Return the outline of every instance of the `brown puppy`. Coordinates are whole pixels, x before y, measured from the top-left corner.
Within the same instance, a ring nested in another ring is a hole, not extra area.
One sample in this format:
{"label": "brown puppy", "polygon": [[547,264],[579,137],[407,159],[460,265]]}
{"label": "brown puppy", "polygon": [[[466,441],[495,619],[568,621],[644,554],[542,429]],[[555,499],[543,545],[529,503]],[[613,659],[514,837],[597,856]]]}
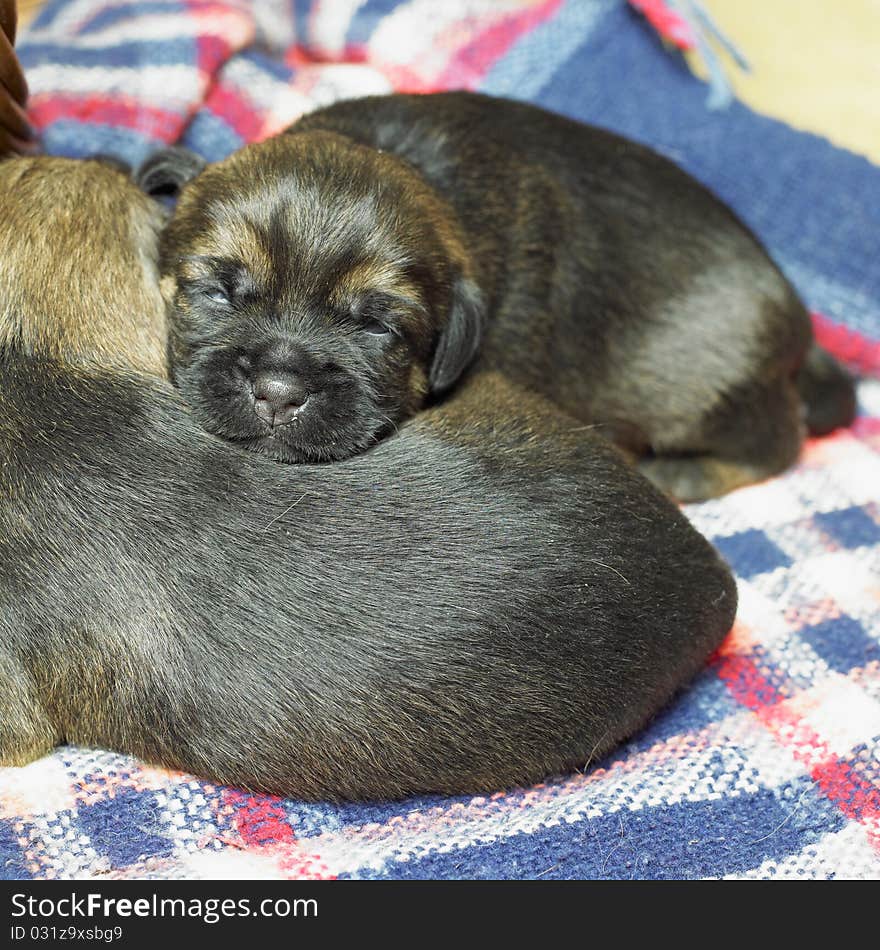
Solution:
{"label": "brown puppy", "polygon": [[174,379],[209,430],[283,460],[345,458],[382,437],[430,396],[443,395],[481,350],[476,368],[494,369],[588,423],[595,423],[637,457],[649,478],[681,500],[699,500],[778,472],[796,459],[806,427],[817,434],[849,422],[854,412],[853,384],[829,356],[814,346],[805,307],[755,238],[719,200],[668,161],[640,145],[526,105],[463,92],[420,96],[385,96],[339,103],[303,117],[285,136],[247,148],[199,174],[200,164],[179,151],[160,155],[142,171],[146,187],[173,189],[188,181],[163,244],[162,270],[172,315],[170,355]]}
{"label": "brown puppy", "polygon": [[108,747],[224,782],[298,797],[344,799],[495,789],[585,764],[638,728],[702,666],[732,623],[737,595],[729,570],[675,507],[600,440],[585,440],[572,420],[488,374],[473,377],[453,399],[427,412],[367,454],[330,466],[281,466],[205,434],[166,380],[157,344],[163,321],[151,255],[162,216],[119,170],[96,162],[18,159],[0,163],[0,601],[0,763],[23,763],[61,741]]}
{"label": "brown puppy", "polygon": [[[168,348],[176,382],[210,431],[287,461],[320,461],[345,458],[369,446],[423,406],[429,394],[448,390],[477,351],[482,327],[482,305],[460,227],[444,201],[416,174],[391,155],[356,145],[332,133],[278,138],[246,150],[207,170],[182,196],[166,245],[167,278],[164,285],[174,311]],[[161,153],[138,173],[146,189],[159,192],[170,176],[195,174],[201,166],[179,148]]]}
{"label": "brown puppy", "polygon": [[[87,673],[76,694],[64,680],[63,665],[53,666],[52,653],[63,646],[64,633],[49,631],[44,645],[40,629],[13,632],[12,625],[38,604],[16,603],[15,574],[35,558],[43,564],[34,570],[38,577],[51,564],[53,546],[65,544],[64,534],[36,527],[27,511],[33,506],[46,519],[59,499],[41,498],[48,485],[32,482],[25,468],[15,462],[34,440],[48,450],[53,442],[42,433],[38,417],[29,425],[27,416],[40,410],[5,382],[36,382],[47,367],[66,366],[162,373],[165,366],[165,308],[157,283],[158,236],[166,216],[155,202],[126,183],[119,171],[100,162],[80,162],[44,157],[37,159],[0,160],[0,366],[4,383],[0,396],[0,455],[4,470],[0,486],[0,521],[4,533],[0,546],[0,764],[23,764],[46,752],[69,732],[58,724],[73,717],[86,721],[94,715],[93,729],[100,730],[101,712],[91,705],[102,689],[99,678]],[[43,597],[70,600],[58,578],[48,578]],[[31,555],[23,558],[17,546],[30,535],[37,544]],[[81,368],[67,380],[61,374],[58,381],[72,391],[76,375],[85,375]],[[76,442],[54,446],[65,455],[77,451]],[[32,664],[21,663],[27,650],[33,651]],[[74,530],[78,519],[68,516],[67,529]],[[78,648],[73,644],[64,653],[75,657]],[[34,465],[39,468],[39,449],[34,450]],[[44,679],[49,693],[35,685]],[[77,628],[78,618],[70,617],[71,628]],[[75,490],[69,504],[76,508]]]}
{"label": "brown puppy", "polygon": [[[119,188],[119,172],[101,162],[71,162],[62,159],[42,158],[38,161],[8,161],[3,164],[3,226],[0,239],[0,346],[28,353],[39,353],[53,359],[82,362],[97,368],[116,367],[151,373],[164,373],[167,341],[163,300],[159,292],[157,271],[158,235],[166,217],[158,204],[132,187]],[[34,227],[35,218],[41,225],[47,216],[52,231],[43,234]],[[84,221],[83,196],[96,219],[92,222]],[[51,216],[41,213],[51,207]]]}

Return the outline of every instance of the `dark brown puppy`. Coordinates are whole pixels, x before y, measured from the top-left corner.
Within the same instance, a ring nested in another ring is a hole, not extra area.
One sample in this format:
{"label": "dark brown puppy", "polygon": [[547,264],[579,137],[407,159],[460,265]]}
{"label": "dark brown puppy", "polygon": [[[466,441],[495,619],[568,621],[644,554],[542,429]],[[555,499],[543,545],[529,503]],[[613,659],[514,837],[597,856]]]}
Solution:
{"label": "dark brown puppy", "polygon": [[732,623],[737,594],[729,570],[675,507],[601,441],[585,439],[573,420],[486,373],[476,376],[442,406],[430,410],[370,452],[332,466],[282,466],[205,434],[167,381],[157,340],[164,324],[153,258],[161,213],[119,170],[94,162],[18,159],[0,163],[0,725],[0,764],[23,763],[63,740],[112,748],[221,781],[299,797],[345,799],[494,789],[585,764],[639,727],[700,668]]}
{"label": "dark brown puppy", "polygon": [[[813,344],[808,314],[792,288],[751,233],[706,189],[650,149],[521,103],[464,93],[384,97],[338,103],[300,119],[285,136],[245,149],[203,172],[185,188],[165,240],[162,268],[172,309],[170,355],[175,379],[209,430],[286,460],[343,458],[374,442],[431,396],[446,392],[470,363],[483,337],[477,367],[500,373],[604,431],[635,455],[650,478],[681,501],[706,498],[780,471],[796,459],[806,427],[818,434],[850,421],[855,408],[852,382],[830,357]],[[197,174],[201,165],[175,152],[159,156],[143,170],[147,187],[174,188]]]}
{"label": "dark brown puppy", "polygon": [[[459,225],[437,193],[395,157],[328,133],[278,138],[245,150],[204,172],[183,194],[167,239],[165,291],[173,306],[169,351],[175,380],[208,430],[286,461],[319,461],[349,457],[371,445],[423,406],[429,394],[447,390],[475,354],[482,330],[483,309]],[[139,171],[144,188],[154,191],[198,172],[202,166],[189,154],[175,148],[157,156]]]}

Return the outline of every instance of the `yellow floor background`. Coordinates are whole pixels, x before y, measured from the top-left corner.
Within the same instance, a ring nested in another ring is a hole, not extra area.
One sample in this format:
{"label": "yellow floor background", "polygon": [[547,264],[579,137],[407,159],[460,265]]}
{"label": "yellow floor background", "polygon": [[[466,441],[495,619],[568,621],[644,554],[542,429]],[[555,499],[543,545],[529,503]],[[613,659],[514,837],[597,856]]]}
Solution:
{"label": "yellow floor background", "polygon": [[[731,66],[730,75],[738,96],[754,110],[783,120],[796,127],[823,135],[835,143],[880,162],[880,0],[702,0],[721,27],[746,55],[752,66],[751,74],[743,74]],[[19,0],[20,23],[28,23],[43,0]]]}
{"label": "yellow floor background", "polygon": [[753,73],[746,75],[733,68],[729,72],[739,98],[754,110],[785,121],[798,128],[824,135],[836,144],[854,150],[880,163],[880,0],[702,0],[720,26],[748,57]]}
{"label": "yellow floor background", "polygon": [[42,6],[43,0],[19,0],[18,4],[19,20],[19,28],[30,21],[33,17],[38,9]]}

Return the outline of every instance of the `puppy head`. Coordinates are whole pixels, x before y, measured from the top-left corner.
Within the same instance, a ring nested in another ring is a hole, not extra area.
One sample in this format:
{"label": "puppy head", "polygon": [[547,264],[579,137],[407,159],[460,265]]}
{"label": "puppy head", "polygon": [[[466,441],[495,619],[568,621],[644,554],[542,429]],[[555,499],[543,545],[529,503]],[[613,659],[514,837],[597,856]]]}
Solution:
{"label": "puppy head", "polygon": [[165,374],[165,308],[159,289],[157,268],[158,238],[165,217],[158,204],[141,192],[125,172],[108,162],[41,157],[0,160],[0,345],[72,362],[112,365]]}
{"label": "puppy head", "polygon": [[284,461],[317,461],[344,458],[363,450],[420,407],[429,393],[439,393],[453,384],[476,352],[482,323],[482,306],[452,214],[419,177],[398,159],[328,132],[285,135],[247,148],[201,172],[184,154],[162,153],[142,168],[138,179],[151,191],[169,190],[186,182],[160,252],[163,290],[170,307],[169,356],[173,378],[208,430]]}

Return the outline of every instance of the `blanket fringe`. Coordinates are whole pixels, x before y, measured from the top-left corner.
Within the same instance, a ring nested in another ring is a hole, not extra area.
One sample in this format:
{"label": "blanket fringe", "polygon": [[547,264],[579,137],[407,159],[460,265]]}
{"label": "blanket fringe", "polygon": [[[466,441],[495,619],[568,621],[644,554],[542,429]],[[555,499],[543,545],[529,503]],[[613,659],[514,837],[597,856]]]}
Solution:
{"label": "blanket fringe", "polygon": [[644,17],[665,43],[683,52],[696,52],[704,63],[709,75],[709,92],[707,98],[707,108],[713,111],[726,108],[734,98],[733,90],[719,54],[713,44],[719,46],[733,61],[738,68],[747,72],[751,70],[745,55],[721,29],[703,4],[695,0],[629,0],[630,5]]}

